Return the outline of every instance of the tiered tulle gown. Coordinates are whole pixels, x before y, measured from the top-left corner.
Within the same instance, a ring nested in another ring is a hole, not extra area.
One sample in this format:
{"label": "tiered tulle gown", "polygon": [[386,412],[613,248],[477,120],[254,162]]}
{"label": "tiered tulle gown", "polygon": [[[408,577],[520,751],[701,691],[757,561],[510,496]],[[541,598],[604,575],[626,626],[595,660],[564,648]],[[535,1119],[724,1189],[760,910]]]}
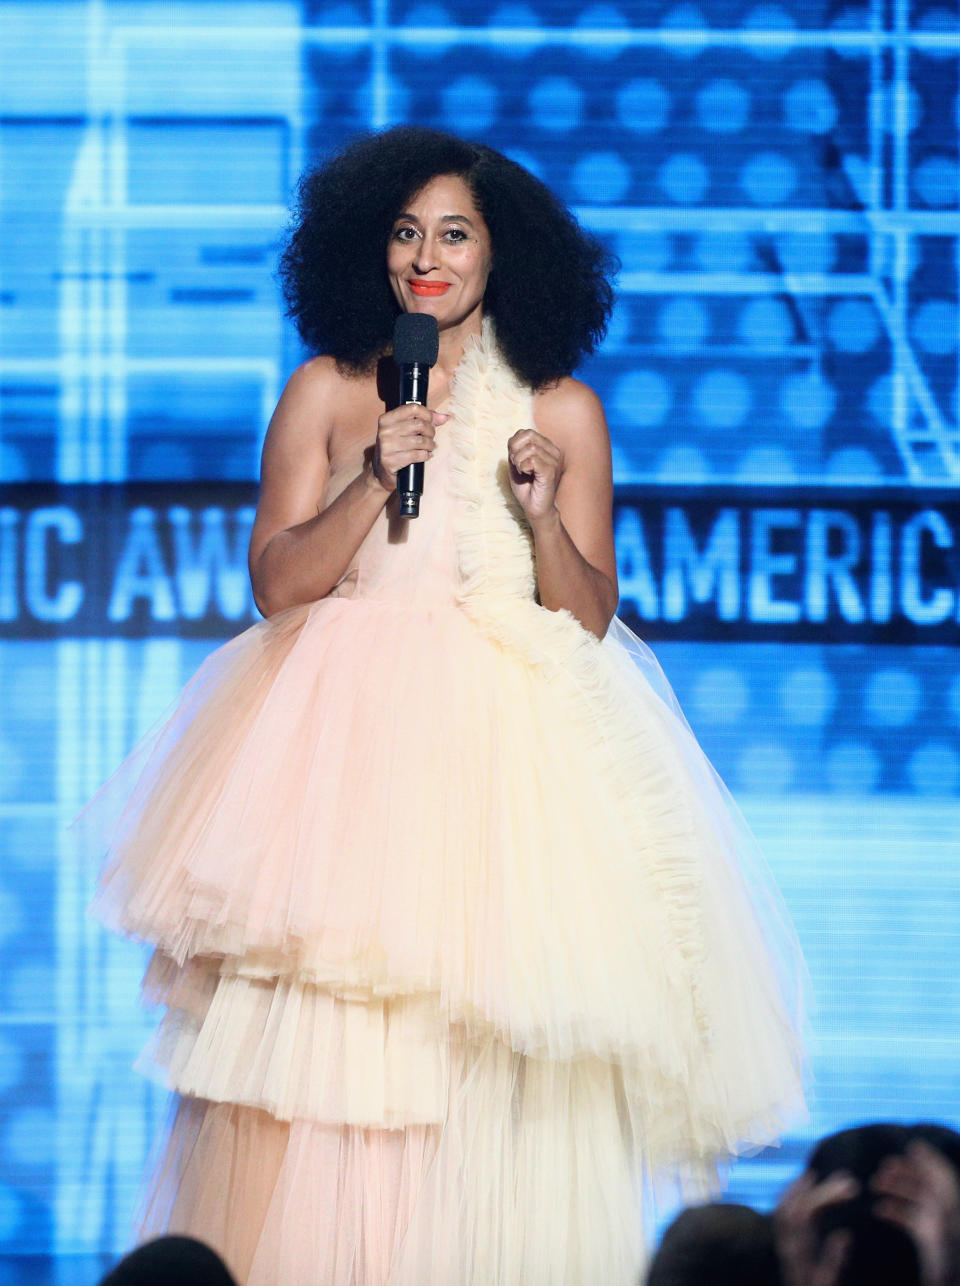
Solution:
{"label": "tiered tulle gown", "polygon": [[[155,944],[144,995],[168,1011],[143,1059],[181,1098],[146,1191],[136,1235],[188,1231],[215,1245],[244,1286],[633,1286],[642,1257],[641,1209],[658,1173],[704,1175],[719,1159],[772,1140],[802,1103],[794,941],[736,812],[676,709],[650,655],[618,624],[601,644],[570,615],[537,605],[532,538],[507,483],[506,439],[532,422],[532,398],[500,360],[489,325],[460,361],[417,522],[404,524],[385,509],[332,594],[255,626],[207,658],[167,724],[130,760],[111,789],[127,794],[93,909],[111,927]],[[350,471],[332,477],[328,500],[350,481]]]}

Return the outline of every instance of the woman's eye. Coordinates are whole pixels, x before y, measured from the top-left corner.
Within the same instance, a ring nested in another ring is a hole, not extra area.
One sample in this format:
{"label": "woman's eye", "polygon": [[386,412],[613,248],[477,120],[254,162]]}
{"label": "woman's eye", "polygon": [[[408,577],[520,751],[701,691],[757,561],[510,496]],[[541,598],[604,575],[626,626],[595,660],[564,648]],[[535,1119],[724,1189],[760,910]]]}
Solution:
{"label": "woman's eye", "polygon": [[[421,238],[421,231],[408,225],[395,229],[393,236],[398,242],[410,243]],[[440,236],[450,243],[461,243],[469,239],[467,232],[463,229],[455,227],[447,228]]]}

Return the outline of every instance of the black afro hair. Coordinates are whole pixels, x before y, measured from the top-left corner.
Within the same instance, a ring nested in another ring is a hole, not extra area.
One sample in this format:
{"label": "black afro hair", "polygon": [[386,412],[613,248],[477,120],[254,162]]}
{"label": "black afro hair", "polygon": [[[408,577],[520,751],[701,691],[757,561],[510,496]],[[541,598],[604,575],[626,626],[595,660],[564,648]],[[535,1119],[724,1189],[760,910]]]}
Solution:
{"label": "black afro hair", "polygon": [[619,264],[543,183],[521,166],[489,147],[425,128],[402,126],[358,138],[301,179],[294,225],[281,258],[279,273],[289,311],[307,347],[334,357],[342,371],[358,374],[368,372],[389,348],[398,309],[386,274],[386,251],[394,222],[411,197],[437,176],[451,174],[464,178],[491,234],[493,266],[484,299],[484,313],[493,319],[503,356],[522,382],[537,389],[571,373],[583,357],[594,351],[604,335],[613,300],[611,279]]}

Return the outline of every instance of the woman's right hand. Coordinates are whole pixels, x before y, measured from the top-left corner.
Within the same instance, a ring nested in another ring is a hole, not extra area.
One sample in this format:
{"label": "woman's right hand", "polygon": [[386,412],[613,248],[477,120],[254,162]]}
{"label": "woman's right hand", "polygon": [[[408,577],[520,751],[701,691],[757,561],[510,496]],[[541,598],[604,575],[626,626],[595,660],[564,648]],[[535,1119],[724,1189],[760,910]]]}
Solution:
{"label": "woman's right hand", "polygon": [[396,490],[396,473],[407,465],[428,460],[435,450],[435,428],[450,418],[448,414],[415,404],[406,404],[379,416],[378,431],[372,455],[372,468],[375,478],[387,492]]}

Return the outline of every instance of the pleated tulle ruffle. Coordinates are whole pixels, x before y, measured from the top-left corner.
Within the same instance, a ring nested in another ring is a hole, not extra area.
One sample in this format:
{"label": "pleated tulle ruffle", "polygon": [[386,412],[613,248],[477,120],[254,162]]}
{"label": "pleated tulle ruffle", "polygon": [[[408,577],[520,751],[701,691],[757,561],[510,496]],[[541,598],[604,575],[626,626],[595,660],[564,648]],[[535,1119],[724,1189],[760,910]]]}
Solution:
{"label": "pleated tulle ruffle", "polygon": [[443,1122],[449,1074],[448,1032],[435,994],[422,993],[381,1000],[349,1000],[333,995],[328,989],[290,977],[262,977],[226,972],[220,961],[198,958],[185,968],[157,952],[144,981],[144,999],[168,1009],[138,1064],[139,1070],[184,1095],[260,1108],[279,1120],[309,1119],[321,1123],[395,1129],[414,1124]]}

